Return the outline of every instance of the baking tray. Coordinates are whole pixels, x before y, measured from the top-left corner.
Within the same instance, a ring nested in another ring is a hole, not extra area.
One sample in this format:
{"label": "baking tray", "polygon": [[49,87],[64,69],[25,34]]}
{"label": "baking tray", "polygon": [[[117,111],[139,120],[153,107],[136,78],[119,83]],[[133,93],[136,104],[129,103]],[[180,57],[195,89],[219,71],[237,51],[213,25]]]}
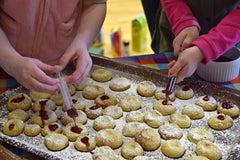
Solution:
{"label": "baking tray", "polygon": [[[91,55],[93,63],[92,71],[98,68],[104,68],[109,70],[113,73],[113,77],[118,77],[122,76],[128,78],[131,82],[131,88],[123,92],[115,92],[109,89],[109,82],[93,82],[96,84],[104,87],[106,92],[115,95],[117,99],[127,95],[137,95],[142,104],[140,111],[144,113],[149,110],[152,110],[153,104],[156,100],[155,97],[143,97],[137,94],[136,89],[139,82],[146,80],[152,81],[156,86],[164,88],[166,86],[168,79],[167,74],[165,71],[149,68],[117,59],[112,59],[92,54]],[[34,154],[46,159],[57,160],[64,159],[78,159],[91,160],[92,156],[89,152],[78,152],[74,147],[74,142],[70,142],[68,147],[60,151],[49,151],[44,144],[44,139],[41,134],[35,137],[28,137],[23,133],[15,137],[10,137],[3,134],[2,129],[8,118],[9,111],[7,109],[7,103],[8,99],[12,94],[21,92],[26,93],[30,91],[21,86],[13,89],[8,90],[0,95],[0,116],[1,120],[0,125],[0,141],[1,141]],[[239,128],[240,121],[238,117],[234,119],[234,124],[230,129],[219,131],[210,128],[207,124],[207,119],[212,115],[216,113],[216,111],[212,112],[205,112],[205,117],[199,120],[191,120],[192,124],[190,128],[184,130],[184,134],[180,141],[185,146],[186,150],[185,154],[177,159],[183,160],[194,154],[195,156],[195,144],[188,141],[186,135],[188,130],[195,127],[202,127],[212,132],[215,138],[214,142],[221,150],[223,154],[222,160],[235,160],[239,159],[240,151],[240,126]],[[206,95],[212,96],[219,102],[230,100],[231,101],[238,106],[240,106],[240,91],[209,83],[205,81],[187,78],[177,86],[188,84],[193,89],[195,94],[194,97],[189,100],[175,100],[172,104],[178,105],[177,110],[181,111],[183,104],[188,103],[194,103],[199,96]],[[147,156],[152,160],[166,160],[170,159],[162,154],[160,147],[154,151],[144,151],[144,155]],[[124,125],[127,112],[124,112],[123,117],[116,120],[116,125],[115,130],[121,132]],[[89,120],[85,125],[88,128],[90,136],[94,136],[96,132],[92,127],[93,120]],[[74,69],[73,65],[69,64],[64,72],[67,74],[71,73]],[[135,139],[128,137],[123,137],[123,142]],[[58,107],[56,111],[58,117],[61,113],[61,107]],[[85,99],[87,104],[90,105],[94,103],[94,101]],[[82,97],[81,91],[78,91],[74,96]],[[121,147],[114,150],[121,155]],[[29,109],[29,115],[34,113]],[[170,116],[165,116],[166,122]],[[24,123],[30,123],[30,119],[28,121]],[[161,139],[161,143],[163,143],[164,139]]]}

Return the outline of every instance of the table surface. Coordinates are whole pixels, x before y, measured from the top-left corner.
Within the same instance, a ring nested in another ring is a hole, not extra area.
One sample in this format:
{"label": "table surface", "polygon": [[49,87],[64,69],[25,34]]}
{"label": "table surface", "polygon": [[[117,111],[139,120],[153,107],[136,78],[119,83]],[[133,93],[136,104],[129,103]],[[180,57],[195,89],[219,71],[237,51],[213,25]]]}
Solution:
{"label": "table surface", "polygon": [[[167,53],[163,53],[144,55],[139,56],[121,57],[116,59],[127,61],[131,63],[132,63],[148,67],[167,71],[167,65],[170,61],[174,59],[173,53],[171,52],[165,52]],[[0,93],[2,93],[9,89],[15,88],[15,87],[19,86],[19,85],[16,80],[12,77],[8,75],[1,69],[0,70]],[[21,158],[26,159],[42,159],[30,153],[29,153],[17,148],[1,142],[0,144],[1,144],[18,156]],[[231,81],[222,83],[213,83],[215,84],[234,89],[240,91],[240,71],[239,74],[237,78]],[[190,77],[196,79],[202,79],[196,74]],[[212,83],[214,82],[209,82]]]}

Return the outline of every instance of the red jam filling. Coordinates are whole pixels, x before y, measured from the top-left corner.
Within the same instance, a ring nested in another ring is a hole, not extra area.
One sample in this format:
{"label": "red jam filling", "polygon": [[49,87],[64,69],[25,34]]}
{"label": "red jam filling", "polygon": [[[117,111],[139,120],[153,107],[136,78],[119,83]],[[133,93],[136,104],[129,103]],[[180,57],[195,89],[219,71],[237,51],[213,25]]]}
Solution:
{"label": "red jam filling", "polygon": [[22,94],[21,93],[22,96],[11,100],[12,103],[18,103],[22,102],[25,98],[26,97]]}
{"label": "red jam filling", "polygon": [[101,108],[101,106],[100,106],[96,104],[96,105],[93,106],[88,109],[93,110],[95,110],[99,108]]}
{"label": "red jam filling", "polygon": [[78,116],[77,110],[74,108],[72,108],[68,110],[67,111],[68,116],[69,116],[74,119],[76,119],[74,118]]}
{"label": "red jam filling", "polygon": [[42,110],[39,111],[39,115],[41,118],[43,126],[45,124],[44,120],[48,120],[49,118],[47,112],[48,111]]}
{"label": "red jam filling", "polygon": [[41,110],[44,110],[46,105],[48,101],[49,100],[42,100],[44,101],[40,101],[39,103],[41,107]]}
{"label": "red jam filling", "polygon": [[105,100],[110,98],[109,97],[105,95],[104,95],[100,97],[101,100]]}
{"label": "red jam filling", "polygon": [[76,99],[72,99],[72,101],[75,105],[77,101]]}
{"label": "red jam filling", "polygon": [[15,125],[14,124],[10,124],[8,128],[10,129],[8,130],[12,130],[13,129]]}
{"label": "red jam filling", "polygon": [[83,129],[78,127],[78,125],[77,127],[76,125],[72,127],[71,130],[72,132],[80,134],[81,133]]}
{"label": "red jam filling", "polygon": [[49,131],[56,131],[54,130],[58,129],[58,125],[56,124],[52,124],[47,127],[51,130]]}
{"label": "red jam filling", "polygon": [[186,91],[190,90],[190,87],[187,85],[182,88],[183,91]]}
{"label": "red jam filling", "polygon": [[85,136],[85,138],[84,136],[81,140],[81,142],[85,144],[88,151],[92,154],[94,153],[90,151],[89,146],[90,146],[89,142],[89,138]]}
{"label": "red jam filling", "polygon": [[203,98],[204,101],[209,101],[210,97],[209,99],[209,96],[206,96],[204,97]]}
{"label": "red jam filling", "polygon": [[168,100],[163,100],[162,103],[164,105],[168,105]]}
{"label": "red jam filling", "polygon": [[229,102],[223,102],[222,105],[222,107],[226,109],[230,109],[234,107],[233,103]]}
{"label": "red jam filling", "polygon": [[226,118],[222,115],[219,115],[217,118],[220,120],[224,120]]}

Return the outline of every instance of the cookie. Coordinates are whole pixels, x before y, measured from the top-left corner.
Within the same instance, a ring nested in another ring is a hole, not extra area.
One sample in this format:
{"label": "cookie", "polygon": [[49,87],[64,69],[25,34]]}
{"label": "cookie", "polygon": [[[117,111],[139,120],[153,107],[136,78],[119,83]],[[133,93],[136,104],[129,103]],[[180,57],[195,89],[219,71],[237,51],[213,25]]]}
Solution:
{"label": "cookie", "polygon": [[93,128],[97,131],[104,129],[111,128],[109,129],[113,129],[114,128],[116,124],[113,118],[109,116],[105,115],[103,116],[97,117],[93,122]]}
{"label": "cookie", "polygon": [[24,122],[22,120],[16,119],[12,119],[10,120],[9,120],[4,124],[3,129],[3,133],[6,135],[10,136],[14,137],[12,136],[17,136],[23,132],[24,128]]}
{"label": "cookie", "polygon": [[203,156],[192,156],[187,159],[188,160],[209,160],[207,157]]}
{"label": "cookie", "polygon": [[197,155],[201,156],[205,156],[211,160],[217,160],[221,159],[222,155],[221,150],[215,145],[211,142],[207,140],[201,140],[203,141],[199,141],[196,146],[196,151]]}
{"label": "cookie", "polygon": [[96,144],[96,142],[94,137],[86,136],[81,136],[79,137],[78,137],[74,144],[74,146],[78,151],[87,152],[91,152],[94,148],[95,150]]}
{"label": "cookie", "polygon": [[127,112],[135,110],[139,110],[137,109],[141,108],[141,103],[137,97],[135,96],[124,96],[126,97],[122,97],[120,100],[118,105],[120,106],[118,107],[121,107],[123,111]]}
{"label": "cookie", "polygon": [[24,130],[24,134],[31,137],[37,136],[41,131],[41,127],[39,125],[35,124],[27,124],[26,126],[25,124]]}
{"label": "cookie", "polygon": [[56,105],[55,102],[49,99],[40,99],[36,100],[33,104],[33,108],[34,112],[37,112],[41,110],[50,110],[54,111],[56,109]]}
{"label": "cookie", "polygon": [[169,121],[170,123],[174,123],[176,124],[181,128],[189,128],[191,125],[191,119],[186,115],[181,114],[181,113],[176,112],[172,114],[171,113]]}
{"label": "cookie", "polygon": [[[165,100],[166,98],[166,90],[164,89],[157,89],[155,92],[155,98],[158,100]],[[168,100],[173,101],[176,99],[175,93],[173,92],[169,95]]]}
{"label": "cookie", "polygon": [[93,84],[93,80],[89,77],[86,77],[85,79],[79,82],[77,82],[73,84],[77,91],[82,91],[87,85],[92,84]]}
{"label": "cookie", "polygon": [[144,116],[144,120],[150,127],[157,128],[165,123],[164,117],[163,117],[161,113],[156,110],[150,110],[152,111],[147,111]]}
{"label": "cookie", "polygon": [[128,141],[124,143],[121,148],[121,153],[124,158],[128,159],[132,159],[137,156],[143,156],[144,152],[141,146],[141,145],[134,141]]}
{"label": "cookie", "polygon": [[183,109],[182,110],[182,114],[188,115],[187,116],[191,119],[200,119],[200,118],[204,117],[204,112],[203,108],[197,105],[193,104],[185,104]]}
{"label": "cookie", "polygon": [[27,94],[21,93],[15,93],[17,94],[13,94],[12,97],[11,95],[8,101],[8,110],[11,111],[15,110],[16,109],[21,109],[26,111],[30,108],[32,104],[32,100],[31,99]]}
{"label": "cookie", "polygon": [[162,138],[166,140],[173,139],[181,139],[182,135],[183,137],[183,132],[181,128],[176,124],[172,123],[168,123],[170,124],[165,124],[159,127],[158,131]]}
{"label": "cookie", "polygon": [[155,102],[153,108],[155,110],[159,111],[162,115],[166,116],[167,115],[173,114],[176,110],[176,108],[173,104],[172,105],[170,101],[164,100],[159,100]]}
{"label": "cookie", "polygon": [[54,101],[56,105],[60,106],[64,104],[64,100],[63,99],[62,94],[58,93],[60,94],[54,95],[53,94],[50,98],[50,100]]}
{"label": "cookie", "polygon": [[13,111],[9,113],[8,117],[9,121],[11,119],[18,119],[23,121],[24,122],[28,120],[30,116],[29,115],[27,112],[21,109],[17,109],[13,110]]}
{"label": "cookie", "polygon": [[146,156],[137,156],[132,159],[134,160],[151,160]]}
{"label": "cookie", "polygon": [[197,143],[202,140],[208,140],[212,142],[214,141],[214,137],[213,134],[205,129],[201,128],[194,128],[190,130],[189,129],[187,136],[190,141],[194,143]]}
{"label": "cookie", "polygon": [[223,130],[229,128],[233,125],[233,119],[228,115],[220,114],[216,114],[212,116],[208,119],[208,125],[212,128],[218,130]]}
{"label": "cookie", "polygon": [[202,110],[208,111],[212,111],[216,110],[217,106],[217,101],[211,96],[204,95],[206,96],[202,96],[197,99],[195,103],[196,104],[202,107],[204,109]]}
{"label": "cookie", "polygon": [[[82,111],[81,110],[77,110],[77,114],[78,114],[76,118],[75,116],[75,121],[78,123],[85,124],[87,122],[87,118],[86,114]],[[73,118],[69,116],[67,112],[65,112],[62,114],[60,119],[63,124],[64,125],[68,125],[66,124],[70,123],[74,122]]]}
{"label": "cookie", "polygon": [[237,117],[239,114],[239,110],[238,106],[237,106],[231,102],[230,101],[226,101],[221,103],[220,103],[218,107],[217,108],[217,109],[219,113],[224,113],[222,114],[228,115],[232,117]]}
{"label": "cookie", "polygon": [[[72,97],[72,101],[75,109],[84,111],[86,106],[86,104],[84,100],[77,97]],[[67,109],[66,106],[67,105],[63,104],[62,108],[66,113]]]}
{"label": "cookie", "polygon": [[116,105],[118,102],[116,98],[115,97],[115,96],[108,94],[103,94],[98,96],[97,95],[95,102],[96,104],[100,105],[103,109],[111,105]]}
{"label": "cookie", "polygon": [[31,118],[31,122],[34,124],[38,124],[39,126],[44,127],[44,126],[52,123],[57,121],[58,120],[56,115],[54,111],[50,110],[42,110],[40,111],[39,111],[35,113],[34,114]]}
{"label": "cookie", "polygon": [[111,81],[109,84],[109,88],[114,91],[124,91],[130,88],[131,86],[131,85],[128,79],[124,77],[117,77],[119,78],[115,78],[112,80]]}
{"label": "cookie", "polygon": [[140,122],[140,123],[144,122],[144,114],[142,112],[138,111],[132,111],[128,113],[127,114],[125,118],[125,119],[127,123],[130,122]]}
{"label": "cookie", "polygon": [[103,115],[107,115],[112,117],[114,119],[120,119],[118,118],[122,117],[123,113],[122,108],[115,105],[111,105],[109,106],[103,110]]}
{"label": "cookie", "polygon": [[55,151],[59,151],[67,147],[69,143],[68,138],[64,135],[57,133],[51,133],[53,134],[49,134],[44,138],[44,142],[46,146],[49,150]]}
{"label": "cookie", "polygon": [[88,85],[83,89],[82,94],[82,96],[87,99],[93,100],[97,98],[97,96],[101,95],[105,93],[105,89],[104,88],[97,85]]}
{"label": "cookie", "polygon": [[34,90],[30,90],[30,91],[29,95],[33,102],[37,101],[39,99],[49,99],[52,95],[48,93],[35,91]]}
{"label": "cookie", "polygon": [[96,148],[93,155],[93,160],[123,160],[123,158],[122,158],[108,146],[103,146]]}
{"label": "cookie", "polygon": [[184,100],[192,98],[194,96],[194,92],[193,92],[192,88],[189,87],[191,86],[185,85],[178,87],[175,92],[175,96],[180,99],[184,99]]}
{"label": "cookie", "polygon": [[62,133],[63,129],[61,125],[58,123],[55,122],[44,126],[44,128],[42,128],[41,132],[42,136],[45,136],[51,133]]}
{"label": "cookie", "polygon": [[104,82],[108,81],[112,78],[112,74],[109,70],[103,69],[98,69],[94,70],[94,71],[91,75],[94,80],[100,82]]}
{"label": "cookie", "polygon": [[178,158],[182,156],[185,152],[185,148],[184,147],[179,141],[180,140],[174,139],[170,140],[167,140],[162,144],[161,149],[162,153],[168,157],[171,158]]}
{"label": "cookie", "polygon": [[128,122],[130,123],[126,123],[123,128],[122,130],[122,134],[127,137],[134,137],[137,133],[146,128],[147,127],[143,124],[145,123],[135,122]]}
{"label": "cookie", "polygon": [[73,123],[68,123],[65,127],[63,131],[63,133],[66,137],[67,135],[68,140],[71,141],[76,141],[76,139],[80,136],[86,136],[88,133],[88,129],[80,123],[76,123],[76,125],[75,125],[74,121]]}
{"label": "cookie", "polygon": [[155,94],[156,88],[155,84],[153,82],[149,81],[143,81],[139,83],[137,87],[137,91],[139,95],[146,97],[151,97]]}
{"label": "cookie", "polygon": [[88,118],[93,119],[94,119],[102,115],[103,111],[102,107],[96,104],[95,104],[91,106],[88,106],[86,107],[85,112]]}

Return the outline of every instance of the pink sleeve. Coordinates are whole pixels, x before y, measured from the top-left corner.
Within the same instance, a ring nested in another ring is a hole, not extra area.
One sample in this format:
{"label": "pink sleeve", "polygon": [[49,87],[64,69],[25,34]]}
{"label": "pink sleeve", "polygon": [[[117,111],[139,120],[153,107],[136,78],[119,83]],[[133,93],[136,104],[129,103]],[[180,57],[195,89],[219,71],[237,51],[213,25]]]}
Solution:
{"label": "pink sleeve", "polygon": [[227,50],[234,46],[236,43],[240,41],[240,17],[239,19],[240,13],[240,4],[239,4],[237,9],[232,11],[225,17],[224,17],[218,25],[210,30],[208,34],[202,35],[196,40],[191,44],[198,46],[201,50],[205,56],[205,60],[202,63],[206,64],[213,60],[217,58],[221,55]]}
{"label": "pink sleeve", "polygon": [[177,36],[180,31],[185,28],[191,26],[197,26],[197,27],[200,32],[200,27],[198,23],[196,18],[193,15],[185,0],[161,0],[161,3],[163,7],[163,9],[166,13],[167,16],[170,24],[172,26],[172,30],[175,36]]}

